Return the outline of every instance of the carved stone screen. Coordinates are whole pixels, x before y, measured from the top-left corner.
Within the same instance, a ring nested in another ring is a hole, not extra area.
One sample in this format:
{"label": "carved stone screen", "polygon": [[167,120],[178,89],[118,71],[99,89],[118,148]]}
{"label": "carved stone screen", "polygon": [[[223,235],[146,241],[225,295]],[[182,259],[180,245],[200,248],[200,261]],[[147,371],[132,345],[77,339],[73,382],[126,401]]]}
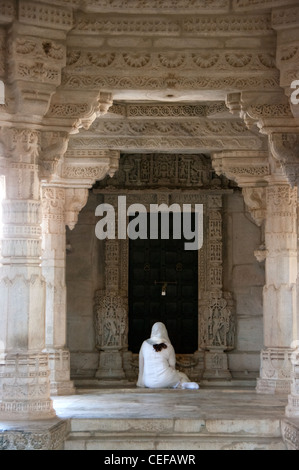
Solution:
{"label": "carved stone screen", "polygon": [[[157,321],[161,321],[166,324],[170,339],[177,353],[186,354],[195,352],[198,348],[198,250],[185,250],[185,241],[183,231],[180,239],[176,239],[173,227],[173,218],[178,215],[182,221],[183,214],[174,215],[169,213],[169,239],[161,239],[161,230],[159,230],[159,239],[150,239],[149,235],[150,227],[150,213],[147,216],[148,239],[129,240],[129,350],[134,353],[138,353],[143,340],[149,337],[152,325]],[[159,214],[159,225],[161,228],[161,214]],[[194,226],[194,212],[192,220]]]}

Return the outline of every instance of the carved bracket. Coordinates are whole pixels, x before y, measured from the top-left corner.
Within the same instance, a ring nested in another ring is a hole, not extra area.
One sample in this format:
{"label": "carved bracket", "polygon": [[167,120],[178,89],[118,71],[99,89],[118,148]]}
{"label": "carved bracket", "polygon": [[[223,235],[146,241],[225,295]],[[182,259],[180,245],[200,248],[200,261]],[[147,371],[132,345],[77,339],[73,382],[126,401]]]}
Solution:
{"label": "carved bracket", "polygon": [[258,226],[261,226],[266,217],[266,209],[267,211],[266,202],[266,191],[265,187],[244,187],[242,191],[245,203],[253,219]]}
{"label": "carved bracket", "polygon": [[270,173],[270,168],[268,156],[268,152],[258,151],[251,151],[231,151],[215,153],[212,153],[212,165],[218,175],[224,175],[229,179],[234,181],[241,187],[249,185],[256,185],[265,184],[265,179]]}
{"label": "carved bracket", "polygon": [[299,183],[299,132],[297,133],[274,133],[269,136],[269,142],[272,153],[275,158],[279,161],[286,176],[290,185],[293,187]]}
{"label": "carved bracket", "polygon": [[72,230],[75,226],[78,220],[78,215],[82,208],[86,205],[88,197],[88,189],[82,188],[67,188],[65,192],[65,222],[68,227]]}

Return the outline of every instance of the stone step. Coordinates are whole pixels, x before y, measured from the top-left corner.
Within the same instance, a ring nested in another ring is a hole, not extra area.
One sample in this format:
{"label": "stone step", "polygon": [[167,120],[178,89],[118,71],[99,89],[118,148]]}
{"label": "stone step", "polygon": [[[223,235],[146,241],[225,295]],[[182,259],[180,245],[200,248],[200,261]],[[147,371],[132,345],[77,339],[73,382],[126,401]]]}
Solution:
{"label": "stone step", "polygon": [[281,436],[281,425],[280,420],[275,418],[261,419],[186,419],[179,418],[165,419],[133,418],[125,419],[103,418],[85,419],[71,418],[69,424],[69,434],[65,444],[65,450],[175,450],[222,450],[226,449],[245,450],[282,450],[286,449]]}
{"label": "stone step", "polygon": [[155,434],[170,433],[183,434],[196,433],[212,435],[228,434],[230,435],[237,434],[268,437],[281,437],[281,427],[280,420],[275,418],[261,419],[197,419],[171,418],[167,419],[147,418],[129,418],[125,419],[107,418],[92,418],[88,419],[72,418],[70,421],[70,434],[85,433],[92,435],[94,433],[118,433],[122,432],[133,433],[148,433]]}
{"label": "stone step", "polygon": [[259,436],[254,437],[242,436],[211,436],[195,434],[187,436],[177,435],[168,436],[162,435],[157,435],[153,436],[136,434],[128,434],[118,435],[106,433],[99,436],[80,436],[76,437],[73,435],[69,436],[65,443],[65,450],[108,450],[112,451],[135,450],[196,450],[287,450],[281,438],[262,438]]}

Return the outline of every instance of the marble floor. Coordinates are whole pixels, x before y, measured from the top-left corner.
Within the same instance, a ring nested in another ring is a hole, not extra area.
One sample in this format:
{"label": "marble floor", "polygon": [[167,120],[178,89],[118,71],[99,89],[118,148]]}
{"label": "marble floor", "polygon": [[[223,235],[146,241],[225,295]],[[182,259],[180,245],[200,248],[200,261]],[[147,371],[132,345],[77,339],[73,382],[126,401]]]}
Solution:
{"label": "marble floor", "polygon": [[237,418],[241,419],[268,418],[280,419],[284,416],[287,397],[281,396],[257,394],[254,390],[238,389],[229,388],[225,389],[174,390],[164,389],[153,390],[133,388],[119,389],[83,390],[76,395],[70,396],[52,397],[57,416],[64,419],[75,418],[154,418],[159,419],[163,418],[224,419]]}
{"label": "marble floor", "polygon": [[259,395],[253,390],[228,388],[224,389],[174,390],[154,390],[131,388],[127,389],[85,390],[72,397],[53,397],[54,406],[58,417],[70,420],[70,433],[65,445],[66,450],[104,450],[130,450],[134,449],[151,450],[195,449],[200,450],[223,450],[227,449],[246,450],[260,449],[267,450],[285,450],[285,445],[282,439],[281,423],[284,416],[287,397]]}
{"label": "marble floor", "polygon": [[[30,449],[41,443],[41,435],[45,436],[43,448],[53,450],[57,434],[64,437],[66,443],[61,443],[65,450],[114,449],[249,449],[285,449],[282,428],[285,418],[285,409],[287,402],[287,396],[257,394],[254,389],[226,388],[200,388],[199,390],[139,389],[134,386],[121,388],[77,389],[77,395],[52,397],[54,407],[57,417],[52,420],[28,422],[0,422],[0,449],[17,449],[22,436],[22,447]],[[299,419],[294,426],[292,422],[288,432],[296,448],[298,439]]]}

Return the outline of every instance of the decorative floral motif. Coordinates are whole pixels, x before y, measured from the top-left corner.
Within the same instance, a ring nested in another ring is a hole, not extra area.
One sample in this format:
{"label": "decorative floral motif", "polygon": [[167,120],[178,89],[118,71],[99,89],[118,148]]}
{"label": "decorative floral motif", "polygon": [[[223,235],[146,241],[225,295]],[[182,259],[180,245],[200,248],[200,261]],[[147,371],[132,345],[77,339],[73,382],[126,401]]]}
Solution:
{"label": "decorative floral motif", "polygon": [[139,68],[143,67],[149,63],[151,57],[150,54],[138,53],[124,53],[123,56],[125,63],[131,67],[135,68]]}

